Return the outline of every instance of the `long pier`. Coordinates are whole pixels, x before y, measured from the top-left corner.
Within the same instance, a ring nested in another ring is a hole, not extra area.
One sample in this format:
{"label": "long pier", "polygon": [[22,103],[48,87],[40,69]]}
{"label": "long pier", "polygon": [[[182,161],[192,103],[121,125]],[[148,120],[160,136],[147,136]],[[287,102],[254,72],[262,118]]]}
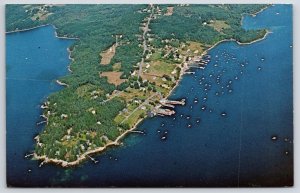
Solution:
{"label": "long pier", "polygon": [[171,104],[167,104],[165,103],[161,105],[163,106],[173,108],[175,108],[175,106]]}
{"label": "long pier", "polygon": [[185,105],[185,99],[183,99],[179,101],[171,100],[163,99],[159,101],[161,102],[160,103],[163,105]]}

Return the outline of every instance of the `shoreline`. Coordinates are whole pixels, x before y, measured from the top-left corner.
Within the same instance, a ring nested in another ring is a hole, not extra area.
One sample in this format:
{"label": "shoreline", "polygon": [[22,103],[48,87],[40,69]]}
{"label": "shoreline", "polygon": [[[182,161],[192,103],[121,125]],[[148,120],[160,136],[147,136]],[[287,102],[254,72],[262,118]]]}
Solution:
{"label": "shoreline", "polygon": [[24,32],[32,30],[43,27],[52,26],[54,28],[55,32],[55,36],[56,38],[65,39],[76,40],[80,40],[80,38],[78,37],[72,37],[58,36],[57,32],[56,30],[58,29],[55,25],[51,24],[41,24],[43,25],[39,25],[34,27],[22,29],[19,29],[11,31],[5,32],[5,34],[9,34],[21,32]]}
{"label": "shoreline", "polygon": [[267,29],[266,28],[266,32],[263,37],[257,39],[252,41],[243,43],[235,40],[239,45],[248,45],[264,40],[267,36],[268,34],[273,33]]}
{"label": "shoreline", "polygon": [[[140,118],[136,123],[131,129],[127,130],[116,138],[114,141],[111,141],[105,145],[92,150],[87,151],[81,155],[79,157],[77,160],[70,162],[63,160],[60,159],[48,158],[46,155],[40,156],[35,153],[33,153],[33,158],[37,160],[42,160],[40,167],[44,164],[47,163],[54,163],[63,167],[69,167],[74,166],[79,164],[87,158],[88,158],[90,154],[100,153],[107,149],[107,148],[111,146],[115,146],[120,145],[120,140],[128,134],[137,128],[138,124],[144,120],[144,118]],[[34,139],[38,142],[38,134]]]}
{"label": "shoreline", "polygon": [[75,40],[80,40],[80,38],[76,37],[72,37],[58,36],[58,34],[56,30],[58,29],[53,25],[51,24],[55,30],[55,37],[61,39]]}
{"label": "shoreline", "polygon": [[265,10],[275,4],[267,4],[265,7],[254,13],[250,14],[245,14],[247,13],[243,14],[245,13],[242,14],[242,18],[240,22],[241,27],[243,25],[243,21],[245,16],[248,15],[252,17],[256,17],[257,15]]}
{"label": "shoreline", "polygon": [[[120,140],[126,136],[129,133],[136,129],[137,127],[145,118],[140,118],[135,124],[133,127],[127,130],[116,138],[114,141],[109,142],[103,146],[92,150],[87,151],[80,155],[75,161],[69,162],[61,159],[49,158],[45,155],[37,155],[35,152],[33,155],[33,159],[40,160],[42,161],[40,165],[41,166],[46,163],[53,163],[59,165],[63,167],[68,167],[75,166],[79,164],[87,158],[89,158],[89,155],[103,152],[105,150],[109,147],[112,146],[120,145]],[[266,32],[263,37],[257,39],[252,41],[243,43],[238,41],[238,40],[232,38],[230,39],[224,39],[217,42],[201,53],[200,57],[201,57],[208,53],[209,51],[218,45],[223,42],[231,41],[235,41],[237,44],[242,45],[248,45],[265,39],[270,32],[267,29]],[[80,38],[71,38],[62,36],[58,36],[57,32],[57,28],[52,24],[46,24],[22,30],[16,30],[5,33],[8,34],[18,32],[22,32],[27,31],[41,27],[45,27],[50,25],[54,28],[55,32],[55,37],[61,39],[80,40]],[[182,79],[185,71],[186,70],[191,68],[184,69],[186,68],[184,67],[180,67],[181,69],[179,79],[178,79],[173,87],[164,98],[165,99],[166,99],[171,96],[173,92],[178,86]],[[67,68],[70,73],[72,73],[72,70],[70,68],[71,63],[74,62],[75,59],[71,57],[72,51],[70,51],[70,48],[67,48],[69,55],[68,57],[71,61]],[[62,86],[66,86],[68,87],[69,85],[65,83],[58,80],[56,80],[56,83]],[[269,7],[269,5],[268,5],[256,13],[255,14],[255,15],[261,12]],[[38,143],[38,134],[35,138]]]}
{"label": "shoreline", "polygon": [[24,32],[39,28],[44,27],[51,25],[52,24],[44,24],[42,25],[41,25],[34,27],[22,29],[18,29],[16,30],[5,32],[5,34],[10,34],[20,32]]}
{"label": "shoreline", "polygon": [[267,6],[258,11],[249,15],[253,16],[251,17],[256,17],[258,14],[262,12],[266,9],[273,5],[274,4],[268,4]]}
{"label": "shoreline", "polygon": [[266,32],[263,37],[259,38],[255,40],[253,40],[249,42],[241,42],[237,40],[232,38],[228,39],[224,39],[219,41],[214,44],[209,48],[203,52],[200,56],[201,57],[208,53],[208,51],[209,51],[221,43],[225,42],[229,42],[232,41],[237,43],[237,44],[242,46],[243,45],[248,45],[264,40],[267,36],[268,34],[272,33],[271,31],[267,30],[266,31]]}
{"label": "shoreline", "polygon": [[[53,163],[59,165],[63,167],[70,167],[75,166],[79,164],[87,158],[89,158],[89,155],[103,152],[105,150],[109,147],[111,146],[115,146],[120,145],[119,141],[129,133],[136,129],[139,123],[146,119],[144,118],[140,118],[133,127],[128,130],[127,130],[119,136],[113,141],[111,141],[105,145],[92,150],[87,151],[79,156],[75,161],[70,162],[63,160],[59,159],[49,158],[46,155],[40,156],[35,153],[33,154],[33,158],[37,160],[42,160],[41,164],[39,165],[41,166],[46,163]],[[247,45],[258,42],[264,40],[270,32],[267,29],[267,31],[263,37],[257,39],[250,42],[242,43],[234,39],[227,39],[221,40],[217,42],[206,50],[199,56],[201,57],[209,52],[208,51],[212,49],[218,45],[223,42],[234,41],[238,43],[236,44],[243,45]],[[164,99],[167,99],[178,86],[183,77],[184,73],[184,68],[181,68],[180,77],[176,82],[174,86],[169,92]],[[55,81],[60,85],[64,86],[68,86],[67,84],[62,82],[58,80]],[[37,135],[35,138],[39,137]]]}
{"label": "shoreline", "polygon": [[[217,42],[210,47],[201,54],[200,57],[202,57],[207,54],[208,54],[209,51],[218,45],[224,42],[228,42],[233,41],[237,43],[239,45],[248,45],[264,40],[267,36],[268,34],[272,33],[271,31],[267,30],[263,37],[257,39],[252,41],[243,43],[238,41],[237,40],[232,38],[230,39],[224,39]],[[164,99],[167,99],[169,97],[179,84],[182,79],[183,79],[184,71],[184,67],[180,67],[181,71],[180,70],[180,75],[179,79],[176,82],[175,86],[172,88],[168,94]],[[186,68],[189,69],[190,69],[190,67]]]}
{"label": "shoreline", "polygon": [[68,88],[69,85],[65,83],[60,81],[61,80],[56,80],[56,83],[61,86],[67,86]]}

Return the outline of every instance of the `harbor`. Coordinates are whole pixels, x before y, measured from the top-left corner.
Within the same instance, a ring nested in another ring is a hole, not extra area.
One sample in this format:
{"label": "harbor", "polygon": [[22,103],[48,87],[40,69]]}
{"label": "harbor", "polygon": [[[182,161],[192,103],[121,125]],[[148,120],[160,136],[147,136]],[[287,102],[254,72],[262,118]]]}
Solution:
{"label": "harbor", "polygon": [[185,104],[185,99],[182,99],[178,101],[176,100],[161,99],[159,102],[160,102],[160,105],[159,105],[154,108],[153,107],[152,113],[153,115],[166,116],[170,116],[175,114],[176,113],[174,109],[176,105],[180,105],[184,106]]}

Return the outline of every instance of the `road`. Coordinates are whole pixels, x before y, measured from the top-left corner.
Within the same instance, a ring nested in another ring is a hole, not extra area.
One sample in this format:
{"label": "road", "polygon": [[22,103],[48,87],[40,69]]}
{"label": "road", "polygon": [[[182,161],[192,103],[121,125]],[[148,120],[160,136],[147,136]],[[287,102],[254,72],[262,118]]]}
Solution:
{"label": "road", "polygon": [[149,97],[142,103],[136,108],[127,116],[126,116],[122,122],[119,124],[121,124],[125,121],[134,113],[144,105],[149,102],[150,99],[159,94],[157,93],[154,94]]}
{"label": "road", "polygon": [[138,76],[139,78],[142,74],[142,67],[144,63],[144,58],[146,51],[147,49],[148,51],[146,37],[147,33],[149,30],[149,25],[151,21],[154,14],[154,7],[155,6],[151,5],[151,13],[144,28],[143,29],[143,33],[142,37],[143,41],[143,56],[139,66],[139,71]]}

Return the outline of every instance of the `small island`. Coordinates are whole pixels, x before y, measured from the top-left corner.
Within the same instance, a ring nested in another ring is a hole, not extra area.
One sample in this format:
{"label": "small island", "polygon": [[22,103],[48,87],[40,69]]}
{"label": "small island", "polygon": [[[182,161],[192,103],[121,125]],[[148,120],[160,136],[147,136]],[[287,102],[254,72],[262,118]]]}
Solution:
{"label": "small island", "polygon": [[7,12],[6,32],[11,33],[28,30],[47,25],[52,25],[56,30],[57,38],[69,38],[77,40],[68,50],[71,63],[68,67],[69,73],[55,82],[65,87],[59,91],[50,95],[45,102],[41,105],[45,127],[41,133],[35,137],[36,142],[33,158],[42,161],[41,166],[45,163],[53,163],[66,167],[74,166],[87,159],[95,161],[91,156],[96,153],[104,151],[107,147],[119,145],[124,137],[134,131],[139,123],[147,117],[158,116],[170,116],[176,113],[174,109],[175,105],[185,105],[184,99],[172,100],[167,99],[185,74],[190,74],[189,68],[197,68],[204,69],[210,60],[209,50],[223,41],[235,41],[241,44],[248,44],[264,39],[269,32],[265,29],[257,30],[246,30],[242,28],[241,23],[245,14],[254,16],[270,5],[190,5],[186,4],[174,5],[151,5],[7,5]]}

